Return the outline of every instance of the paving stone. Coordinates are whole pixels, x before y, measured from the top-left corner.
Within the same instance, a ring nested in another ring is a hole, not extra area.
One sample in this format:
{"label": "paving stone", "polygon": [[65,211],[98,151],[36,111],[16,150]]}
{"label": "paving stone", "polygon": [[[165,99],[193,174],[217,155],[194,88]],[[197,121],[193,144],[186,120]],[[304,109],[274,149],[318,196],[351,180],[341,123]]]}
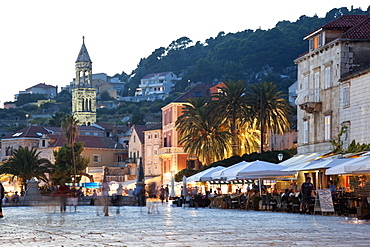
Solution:
{"label": "paving stone", "polygon": [[121,207],[117,216],[117,207],[110,207],[109,217],[103,216],[102,207],[84,206],[79,206],[76,213],[68,208],[66,213],[59,213],[58,208],[44,207],[7,207],[3,209],[5,217],[0,220],[0,246],[121,246],[227,246],[293,246],[297,245],[314,246],[370,246],[370,221],[349,217],[292,214],[286,213],[246,211],[239,210],[203,209],[173,207],[169,204],[157,203],[153,214],[148,214],[148,208],[130,207]]}

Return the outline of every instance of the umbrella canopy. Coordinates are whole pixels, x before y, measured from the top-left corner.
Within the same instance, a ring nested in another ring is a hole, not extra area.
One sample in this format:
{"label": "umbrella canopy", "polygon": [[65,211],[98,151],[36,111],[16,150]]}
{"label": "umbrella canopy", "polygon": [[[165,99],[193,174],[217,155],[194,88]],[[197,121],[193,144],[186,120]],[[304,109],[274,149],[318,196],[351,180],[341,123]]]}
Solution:
{"label": "umbrella canopy", "polygon": [[[331,168],[327,169],[325,173],[327,175],[333,175],[346,174],[350,174],[356,169],[355,167],[361,168],[361,165],[366,165],[369,161],[370,163],[370,156],[360,156],[362,157],[352,159],[346,162],[340,164]],[[352,167],[353,167],[355,168],[351,168]]]}
{"label": "umbrella canopy", "polygon": [[218,166],[216,167],[212,167],[215,168],[211,170],[207,169],[207,173],[203,174],[200,178],[199,181],[203,182],[204,181],[209,181],[213,179],[212,176],[212,174],[218,171],[220,171],[226,168],[222,166]]}
{"label": "umbrella canopy", "polygon": [[283,172],[282,170],[287,167],[273,163],[262,161],[257,160],[253,162],[251,162],[248,164],[242,169],[237,173],[237,178],[264,178],[269,177],[286,176],[293,175],[296,173],[291,171]]}
{"label": "umbrella canopy", "polygon": [[201,176],[202,176],[207,173],[214,170],[215,168],[216,167],[212,167],[210,168],[205,170],[197,173],[187,178],[187,183],[191,182],[195,182],[200,181]]}
{"label": "umbrella canopy", "polygon": [[175,180],[174,182],[174,178],[172,175],[171,180],[171,189],[170,196],[171,198],[175,197],[175,191],[174,189],[175,185],[174,184]]}
{"label": "umbrella canopy", "polygon": [[323,152],[313,153],[308,154],[304,154],[296,155],[278,164],[281,165],[282,165],[286,167],[290,167],[294,165],[301,164],[308,161],[315,159],[329,152],[327,151]]}
{"label": "umbrella canopy", "polygon": [[346,165],[344,168],[344,169],[346,172],[355,173],[369,173],[370,171],[370,160],[368,159],[363,159],[365,160],[352,164]]}
{"label": "umbrella canopy", "polygon": [[307,161],[290,166],[283,169],[282,171],[301,171],[306,170],[307,167],[313,165],[315,165],[323,161],[322,159],[319,159],[315,160]]}
{"label": "umbrella canopy", "polygon": [[249,162],[243,161],[240,162],[235,164],[231,166],[213,173],[212,174],[212,178],[214,179],[229,180],[236,179],[237,173],[245,167],[248,163]]}
{"label": "umbrella canopy", "polygon": [[330,168],[336,166],[348,161],[352,160],[354,158],[330,158],[326,159],[321,159],[316,161],[318,162],[314,162],[310,164],[305,167],[305,170],[312,170]]}
{"label": "umbrella canopy", "polygon": [[186,176],[183,176],[183,187],[182,194],[184,197],[187,196],[187,181]]}

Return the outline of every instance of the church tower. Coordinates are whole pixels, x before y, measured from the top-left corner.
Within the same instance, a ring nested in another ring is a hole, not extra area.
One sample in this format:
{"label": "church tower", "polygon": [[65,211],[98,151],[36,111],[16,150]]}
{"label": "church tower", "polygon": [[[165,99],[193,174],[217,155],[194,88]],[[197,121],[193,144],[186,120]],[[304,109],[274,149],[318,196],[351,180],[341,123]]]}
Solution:
{"label": "church tower", "polygon": [[75,79],[75,84],[72,90],[72,113],[81,125],[90,125],[96,122],[96,89],[92,85],[92,63],[85,45],[83,36],[83,43],[75,63],[76,76]]}

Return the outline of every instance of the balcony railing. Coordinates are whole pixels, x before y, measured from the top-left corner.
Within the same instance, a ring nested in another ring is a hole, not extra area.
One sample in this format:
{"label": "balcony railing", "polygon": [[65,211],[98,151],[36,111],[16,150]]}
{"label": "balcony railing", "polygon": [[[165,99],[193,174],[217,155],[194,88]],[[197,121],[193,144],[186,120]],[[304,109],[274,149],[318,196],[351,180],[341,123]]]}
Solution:
{"label": "balcony railing", "polygon": [[158,150],[158,154],[160,155],[173,154],[183,154],[185,153],[182,147],[163,147]]}
{"label": "balcony railing", "polygon": [[298,96],[295,102],[303,110],[304,110],[309,113],[318,112],[320,112],[322,108],[321,95],[321,89],[317,88],[313,89],[299,90],[297,93]]}
{"label": "balcony railing", "polygon": [[126,162],[114,162],[114,166],[117,167],[126,167],[126,165],[127,167]]}

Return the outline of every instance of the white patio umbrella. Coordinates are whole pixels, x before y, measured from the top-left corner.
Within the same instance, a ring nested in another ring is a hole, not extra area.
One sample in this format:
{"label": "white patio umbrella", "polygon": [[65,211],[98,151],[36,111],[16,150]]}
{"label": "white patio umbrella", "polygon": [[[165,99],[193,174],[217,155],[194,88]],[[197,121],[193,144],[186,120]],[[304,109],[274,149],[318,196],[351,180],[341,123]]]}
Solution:
{"label": "white patio umbrella", "polygon": [[211,170],[207,169],[206,171],[208,171],[200,177],[199,181],[203,182],[205,181],[209,181],[213,179],[212,176],[212,174],[218,171],[220,171],[226,168],[222,166],[218,166],[216,167],[212,167],[215,168]]}
{"label": "white patio umbrella", "polygon": [[365,164],[368,162],[370,162],[370,156],[360,156],[362,157],[352,159],[346,162],[340,164],[331,168],[327,169],[325,173],[327,175],[333,175],[346,174],[350,174],[352,173],[351,168],[352,166],[357,165]]}
{"label": "white patio umbrella", "polygon": [[333,167],[341,164],[348,161],[352,160],[354,158],[329,158],[325,159],[321,159],[316,161],[318,162],[313,162],[308,165],[303,169],[308,170],[324,169]]}
{"label": "white patio umbrella", "polygon": [[345,171],[352,173],[369,173],[370,171],[370,160],[368,159],[363,159],[365,160],[352,164],[346,165],[344,168]]}
{"label": "white patio umbrella", "polygon": [[251,162],[238,172],[236,177],[239,178],[259,178],[272,177],[285,176],[294,175],[295,173],[296,172],[288,171],[282,171],[285,167],[278,164],[263,161],[257,160],[252,162]]}
{"label": "white patio umbrella", "polygon": [[192,182],[196,182],[200,181],[200,178],[205,174],[214,170],[215,168],[216,167],[212,167],[210,168],[205,170],[197,173],[187,178],[186,182],[188,183]]}
{"label": "white patio umbrella", "polygon": [[258,177],[259,185],[259,191],[261,195],[261,178],[269,178],[273,177],[286,176],[293,175],[297,172],[286,171],[288,172],[282,172],[282,170],[286,167],[277,164],[263,161],[256,160],[256,161],[251,162],[241,170],[237,173],[237,178],[246,179],[257,179]]}
{"label": "white patio umbrella", "polygon": [[213,179],[230,180],[235,179],[238,172],[244,168],[248,163],[249,162],[243,161],[240,162],[235,164],[231,166],[221,170],[212,173],[212,177]]}
{"label": "white patio umbrella", "polygon": [[176,196],[175,193],[174,186],[175,188],[174,181],[175,183],[174,178],[172,175],[171,180],[171,188],[170,197],[173,198]]}

